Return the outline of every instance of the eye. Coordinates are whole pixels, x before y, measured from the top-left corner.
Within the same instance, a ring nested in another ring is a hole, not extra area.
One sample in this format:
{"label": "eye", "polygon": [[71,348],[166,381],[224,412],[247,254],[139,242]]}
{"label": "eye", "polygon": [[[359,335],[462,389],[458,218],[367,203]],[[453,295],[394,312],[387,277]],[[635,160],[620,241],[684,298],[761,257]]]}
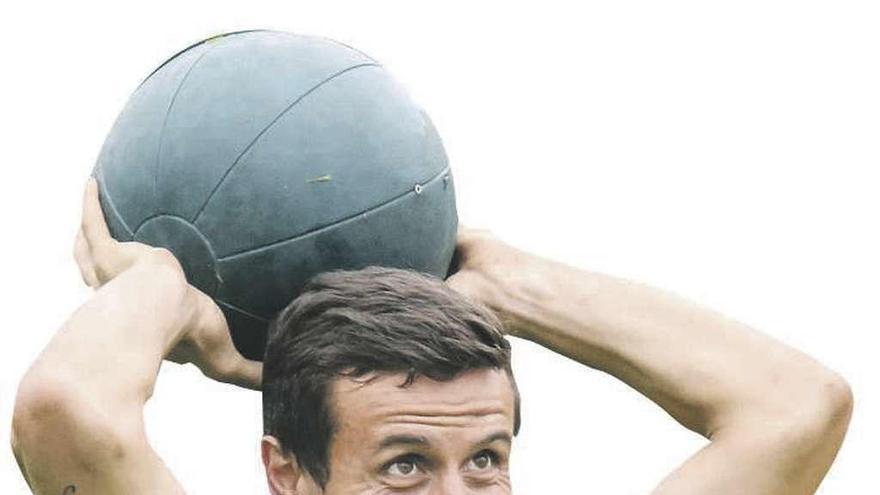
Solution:
{"label": "eye", "polygon": [[472,457],[468,463],[468,469],[474,471],[480,471],[484,472],[492,469],[498,467],[498,456],[495,452],[488,450],[483,450]]}
{"label": "eye", "polygon": [[383,470],[387,474],[391,476],[403,478],[410,478],[416,476],[421,473],[420,460],[414,456],[402,456],[386,464]]}

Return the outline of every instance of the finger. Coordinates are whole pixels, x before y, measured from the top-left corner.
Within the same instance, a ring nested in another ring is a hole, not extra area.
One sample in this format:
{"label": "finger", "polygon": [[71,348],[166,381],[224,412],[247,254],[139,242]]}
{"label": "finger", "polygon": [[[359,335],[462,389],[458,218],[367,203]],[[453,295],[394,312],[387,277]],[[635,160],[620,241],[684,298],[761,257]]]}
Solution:
{"label": "finger", "polygon": [[457,240],[460,244],[463,241],[467,240],[470,235],[472,235],[473,229],[470,228],[459,222],[457,229]]}
{"label": "finger", "polygon": [[254,390],[261,390],[262,386],[262,371],[263,367],[261,362],[240,358],[237,369],[230,377],[234,380],[229,382],[236,385]]}
{"label": "finger", "polygon": [[483,239],[492,238],[492,233],[490,230],[482,228],[474,228],[459,224],[457,231],[456,243],[458,248],[467,248],[473,244]]}
{"label": "finger", "polygon": [[446,276],[448,278],[459,271],[470,263],[475,247],[480,240],[487,238],[490,234],[488,230],[471,228],[459,222],[458,227],[455,247]]}
{"label": "finger", "polygon": [[203,366],[199,366],[205,375],[215,380],[255,390],[260,390],[262,377],[262,363],[246,359],[243,357],[233,348],[231,352],[225,353],[222,356],[216,355],[211,356],[211,362]]}
{"label": "finger", "polygon": [[261,390],[262,372],[262,363],[244,358],[234,345],[224,314],[210,297],[198,291],[199,301],[203,308],[201,312],[203,316],[202,321],[190,332],[190,336],[199,351],[196,355],[204,361],[195,363],[203,372],[206,376],[219,381],[255,390]]}
{"label": "finger", "polygon": [[99,285],[87,243],[81,229],[78,230],[74,244],[74,258],[78,266],[82,278],[85,284],[90,287],[95,288]]}
{"label": "finger", "polygon": [[262,378],[262,363],[244,358],[235,347],[232,341],[228,328],[224,333],[223,338],[222,351],[215,354],[220,364],[220,377],[217,378],[224,382],[255,390],[260,390]]}
{"label": "finger", "polygon": [[489,229],[481,227],[473,227],[459,222],[457,228],[457,234],[460,236],[470,237],[474,236],[487,235],[491,235],[491,231]]}
{"label": "finger", "polygon": [[94,248],[103,244],[112,239],[104,217],[99,198],[98,184],[94,178],[90,178],[87,184],[83,200],[82,221],[81,227],[86,241],[88,245]]}

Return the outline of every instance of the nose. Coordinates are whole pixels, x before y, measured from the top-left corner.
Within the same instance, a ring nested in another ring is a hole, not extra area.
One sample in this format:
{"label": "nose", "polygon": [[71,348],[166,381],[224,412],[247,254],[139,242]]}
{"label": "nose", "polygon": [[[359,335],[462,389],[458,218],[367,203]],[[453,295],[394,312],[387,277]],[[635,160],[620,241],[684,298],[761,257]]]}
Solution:
{"label": "nose", "polygon": [[430,495],[473,495],[477,493],[468,487],[460,473],[452,471],[444,473],[441,477],[437,478],[435,483],[430,490]]}

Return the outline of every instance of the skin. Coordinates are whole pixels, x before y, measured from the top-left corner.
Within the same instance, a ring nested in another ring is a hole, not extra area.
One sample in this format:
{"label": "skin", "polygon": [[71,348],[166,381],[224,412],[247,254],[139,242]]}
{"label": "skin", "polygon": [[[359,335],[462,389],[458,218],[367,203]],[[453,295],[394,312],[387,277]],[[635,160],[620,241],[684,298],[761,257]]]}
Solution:
{"label": "skin", "polygon": [[472,490],[488,494],[510,493],[508,465],[513,432],[513,391],[507,375],[499,370],[479,370],[467,373],[452,382],[438,382],[420,377],[408,389],[397,386],[405,379],[404,375],[380,376],[368,385],[348,379],[338,382],[334,390],[335,410],[339,411],[339,429],[331,464],[337,467],[327,488],[334,493],[368,494],[405,493],[461,493]]}
{"label": "skin", "polygon": [[830,467],[843,440],[852,413],[853,397],[847,381],[806,355],[728,317],[664,291],[637,282],[572,267],[527,253],[498,241],[484,230],[460,232],[458,248],[462,269],[448,281],[455,288],[487,305],[500,315],[511,335],[532,341],[586,365],[615,376],[659,405],[682,425],[712,441],[671,474],[655,489],[655,495],[706,494],[792,495],[813,494]]}
{"label": "skin", "polygon": [[[712,440],[656,488],[655,494],[702,494],[797,495],[813,493],[829,468],[843,440],[852,410],[853,396],[845,380],[816,361],[736,321],[655,288],[547,260],[508,246],[484,231],[461,230],[458,243],[459,270],[447,281],[451,287],[498,312],[510,335],[532,341],[572,359],[615,376],[660,405],[682,425]],[[187,284],[179,264],[169,252],[135,243],[118,243],[108,235],[92,180],[85,195],[82,227],[74,251],[85,282],[97,292],[61,327],[21,381],[14,411],[12,446],[22,472],[34,493],[184,493],[148,443],[143,426],[143,406],[151,395],[162,359],[193,363],[211,378],[251,388],[259,388],[261,364],[243,359],[233,348],[222,313],[207,296]],[[409,387],[400,387],[402,374],[336,379],[331,398],[339,428],[330,444],[330,481],[323,491],[271,435],[263,438],[261,452],[272,494],[505,494],[511,491],[507,467],[513,423],[513,393],[507,375],[497,370],[473,370],[444,383],[418,377]]]}
{"label": "skin", "polygon": [[420,377],[406,387],[399,386],[406,380],[406,374],[372,375],[357,379],[343,378],[336,381],[333,388],[333,407],[338,425],[331,451],[331,477],[324,491],[306,474],[297,468],[294,457],[283,454],[272,437],[263,438],[263,453],[272,494],[350,494],[367,495],[392,494],[443,494],[474,493],[498,495],[511,493],[509,467],[514,425],[514,392],[509,377],[502,370],[486,369],[464,373],[452,380],[443,382]]}

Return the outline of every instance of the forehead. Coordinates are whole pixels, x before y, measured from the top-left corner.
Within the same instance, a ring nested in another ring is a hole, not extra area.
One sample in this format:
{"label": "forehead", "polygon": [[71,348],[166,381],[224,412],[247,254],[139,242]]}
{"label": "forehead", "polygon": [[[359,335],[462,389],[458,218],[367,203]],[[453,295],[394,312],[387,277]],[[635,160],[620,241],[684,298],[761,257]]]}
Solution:
{"label": "forehead", "polygon": [[332,394],[333,410],[339,432],[355,430],[359,435],[380,436],[397,433],[401,430],[423,430],[428,434],[433,429],[453,430],[460,429],[482,430],[486,428],[501,428],[512,433],[514,417],[514,393],[510,379],[505,371],[494,369],[483,369],[465,372],[448,381],[437,381],[423,376],[417,377],[410,385],[402,386],[406,378],[405,374],[380,374],[357,378],[343,377],[335,381]]}

